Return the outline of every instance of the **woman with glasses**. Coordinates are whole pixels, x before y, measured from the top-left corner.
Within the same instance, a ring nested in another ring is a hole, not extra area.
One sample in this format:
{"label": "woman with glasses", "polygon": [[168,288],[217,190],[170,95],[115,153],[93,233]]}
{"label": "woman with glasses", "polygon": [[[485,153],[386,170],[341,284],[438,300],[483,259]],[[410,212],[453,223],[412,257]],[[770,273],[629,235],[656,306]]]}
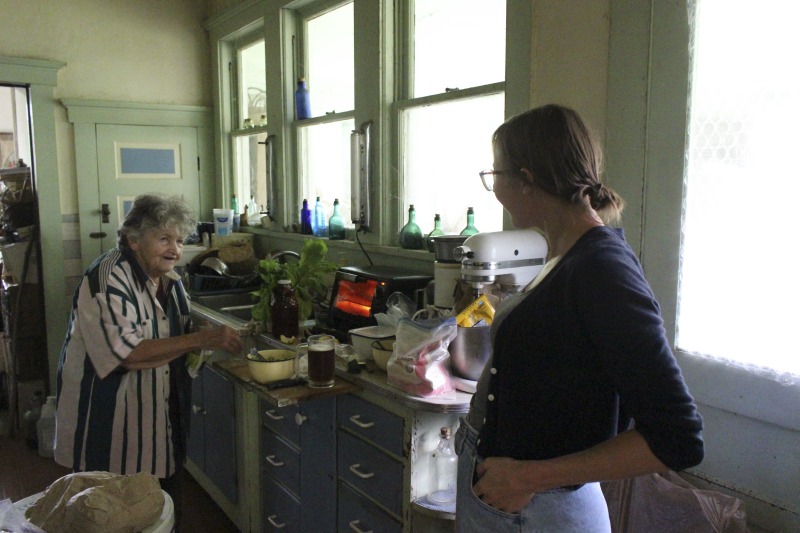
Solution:
{"label": "woman with glasses", "polygon": [[515,228],[537,228],[548,239],[548,262],[538,277],[522,293],[506,298],[497,311],[491,334],[494,355],[483,371],[469,414],[460,426],[456,440],[459,461],[457,531],[610,531],[608,511],[599,482],[694,466],[703,459],[702,421],[671,351],[657,303],[635,255],[625,241],[622,231],[605,225],[618,221],[624,202],[599,180],[600,152],[583,120],[573,110],[550,104],[508,119],[493,135],[494,170],[481,172],[482,181],[509,213]]}

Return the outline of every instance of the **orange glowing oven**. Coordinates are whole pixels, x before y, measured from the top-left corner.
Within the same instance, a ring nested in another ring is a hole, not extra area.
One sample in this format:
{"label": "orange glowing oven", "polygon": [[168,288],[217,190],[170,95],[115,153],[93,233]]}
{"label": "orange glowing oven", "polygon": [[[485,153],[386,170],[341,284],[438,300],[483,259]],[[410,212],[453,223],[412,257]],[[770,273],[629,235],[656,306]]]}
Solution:
{"label": "orange glowing oven", "polygon": [[385,312],[387,298],[395,292],[401,292],[416,302],[415,291],[425,288],[434,277],[425,274],[391,266],[367,266],[363,267],[342,267],[337,270],[329,310],[329,325],[344,333],[351,329],[377,324],[374,314]]}

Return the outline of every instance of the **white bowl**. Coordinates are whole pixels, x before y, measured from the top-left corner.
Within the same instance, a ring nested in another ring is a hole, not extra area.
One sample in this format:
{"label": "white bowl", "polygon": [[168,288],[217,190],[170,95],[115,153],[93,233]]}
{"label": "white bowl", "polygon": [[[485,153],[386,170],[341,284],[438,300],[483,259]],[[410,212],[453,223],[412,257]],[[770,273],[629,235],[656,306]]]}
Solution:
{"label": "white bowl", "polygon": [[372,346],[372,353],[375,364],[378,368],[386,372],[388,362],[393,353],[394,340],[385,340],[381,341],[373,341]]}
{"label": "white bowl", "polygon": [[372,348],[372,342],[376,340],[395,340],[395,329],[382,326],[367,326],[350,330],[351,343],[355,350],[357,359],[364,361],[373,359]]}
{"label": "white bowl", "polygon": [[283,350],[276,349],[272,350],[262,350],[257,352],[268,361],[262,361],[253,359],[249,356],[247,357],[248,365],[252,378],[259,383],[264,384],[279,380],[286,379],[293,377],[295,373],[296,352],[292,350]]}

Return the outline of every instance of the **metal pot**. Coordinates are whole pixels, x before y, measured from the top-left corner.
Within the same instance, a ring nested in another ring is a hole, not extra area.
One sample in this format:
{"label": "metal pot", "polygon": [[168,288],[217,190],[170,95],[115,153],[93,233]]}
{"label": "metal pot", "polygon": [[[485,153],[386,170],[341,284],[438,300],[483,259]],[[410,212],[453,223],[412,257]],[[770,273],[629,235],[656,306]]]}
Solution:
{"label": "metal pot", "polygon": [[449,345],[451,371],[454,376],[474,381],[479,379],[484,367],[491,355],[490,327],[486,326],[476,327],[458,327],[456,336]]}
{"label": "metal pot", "polygon": [[443,235],[433,237],[432,240],[434,244],[434,251],[436,261],[451,263],[456,263],[460,262],[453,258],[453,251],[464,243],[463,242],[470,236],[462,235]]}

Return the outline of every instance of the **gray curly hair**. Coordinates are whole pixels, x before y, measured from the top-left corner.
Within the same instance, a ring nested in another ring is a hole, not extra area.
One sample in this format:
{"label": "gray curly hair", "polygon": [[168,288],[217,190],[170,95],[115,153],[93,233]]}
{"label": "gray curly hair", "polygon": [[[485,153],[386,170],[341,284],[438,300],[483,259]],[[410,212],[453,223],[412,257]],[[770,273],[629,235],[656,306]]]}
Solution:
{"label": "gray curly hair", "polygon": [[167,196],[156,194],[145,194],[136,197],[130,210],[120,225],[117,233],[118,237],[117,247],[121,250],[130,249],[130,239],[139,240],[149,230],[157,228],[172,228],[185,237],[193,232],[196,226],[196,217],[184,199],[179,196]]}

